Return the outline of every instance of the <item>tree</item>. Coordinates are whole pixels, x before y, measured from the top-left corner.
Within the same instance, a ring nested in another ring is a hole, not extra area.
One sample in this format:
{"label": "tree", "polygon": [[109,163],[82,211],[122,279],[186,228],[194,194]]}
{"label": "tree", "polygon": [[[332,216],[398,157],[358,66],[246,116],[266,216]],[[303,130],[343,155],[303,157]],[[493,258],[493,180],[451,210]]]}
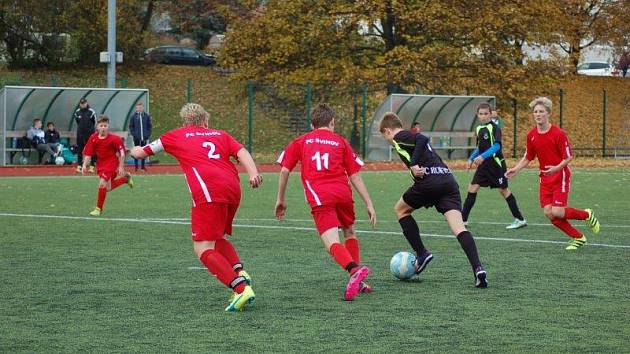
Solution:
{"label": "tree", "polygon": [[204,49],[207,45],[212,35],[224,33],[226,28],[225,24],[225,20],[221,13],[221,7],[225,5],[222,1],[200,0],[178,0],[168,2],[165,8],[169,11],[172,20],[173,32],[180,35],[192,37],[195,41],[196,45],[198,49]]}

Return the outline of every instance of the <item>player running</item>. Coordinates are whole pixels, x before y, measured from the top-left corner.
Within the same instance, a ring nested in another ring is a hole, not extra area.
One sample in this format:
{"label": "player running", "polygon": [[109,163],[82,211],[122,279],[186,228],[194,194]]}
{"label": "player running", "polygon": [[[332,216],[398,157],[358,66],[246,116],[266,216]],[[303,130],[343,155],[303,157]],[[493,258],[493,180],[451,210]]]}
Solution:
{"label": "player running", "polygon": [[545,215],[551,222],[555,226],[572,238],[565,250],[574,250],[585,245],[587,240],[583,233],[574,228],[567,220],[573,219],[584,220],[594,233],[599,233],[600,223],[590,208],[584,210],[568,207],[568,201],[570,186],[571,171],[568,165],[573,158],[572,150],[565,132],[560,128],[551,124],[549,120],[552,109],[552,101],[545,97],[538,97],[528,105],[533,109],[533,114],[536,125],[527,135],[526,151],[524,156],[514,167],[507,170],[505,177],[511,178],[528,165],[534,158],[538,157],[540,173],[540,186],[539,199]]}
{"label": "player running", "polygon": [[258,188],[262,183],[262,179],[250,154],[243,146],[225,131],[208,128],[209,115],[200,104],[188,103],[179,111],[184,123],[183,127],[172,130],[164,134],[158,139],[143,147],[139,146],[132,148],[131,155],[137,159],[143,159],[164,150],[175,157],[184,173],[186,182],[192,197],[191,220],[193,247],[198,258],[215,277],[227,287],[232,289],[234,293],[225,311],[230,312],[240,311],[255,300],[255,294],[250,285],[251,280],[233,246],[224,236],[232,234],[232,223],[240,202],[241,194],[238,172],[230,157],[236,158],[245,168],[249,176],[249,183],[252,188]]}
{"label": "player running", "polygon": [[99,181],[97,199],[97,204],[94,210],[89,213],[93,216],[100,216],[103,211],[104,202],[108,191],[115,189],[123,184],[127,184],[131,188],[133,188],[133,181],[131,175],[124,170],[125,148],[122,138],[114,134],[109,134],[109,117],[102,115],[97,118],[96,132],[89,137],[83,152],[83,163],[81,171],[84,176],[89,171],[88,166],[92,160],[92,156],[96,156],[97,162],[97,173],[99,177]]}
{"label": "player running", "polygon": [[458,185],[450,170],[433,150],[428,137],[419,133],[414,133],[402,129],[402,122],[395,113],[387,112],[380,123],[379,130],[383,137],[395,148],[401,159],[410,170],[414,179],[414,183],[402,196],[394,208],[404,235],[416,254],[415,270],[416,274],[420,274],[434,257],[425,247],[421,239],[418,225],[412,215],[413,211],[422,207],[435,207],[438,212],[444,215],[445,219],[464,251],[472,267],[475,280],[475,286],[479,288],[486,288],[488,284],[487,279],[487,274],[479,259],[475,242],[473,236],[464,225],[461,213],[461,202]]}
{"label": "player running", "polygon": [[[363,163],[354,153],[349,143],[342,137],[334,133],[335,119],[336,115],[333,109],[326,104],[319,104],[311,112],[313,130],[293,140],[282,153],[277,161],[281,166],[275,214],[278,219],[282,219],[286,213],[287,206],[285,195],[289,174],[299,161],[301,165],[301,178],[307,201],[311,208],[311,212],[318,232],[325,247],[337,263],[351,275],[343,297],[348,301],[352,300],[361,292],[371,292],[371,287],[362,281],[369,275],[369,268],[360,264],[359,243],[353,227],[355,221],[354,202],[348,180],[366,205],[369,219],[373,227],[376,223],[376,215],[369,194],[359,173]],[[340,243],[338,228],[342,229],[345,239],[345,244]]]}
{"label": "player running", "polygon": [[469,170],[475,164],[477,168],[472,180],[468,187],[468,193],[462,211],[462,217],[465,225],[468,225],[468,218],[471,210],[475,203],[478,190],[482,187],[498,188],[500,193],[505,199],[514,218],[513,223],[505,227],[508,229],[517,229],[526,226],[527,224],[520,211],[517,204],[516,199],[508,187],[508,182],[505,176],[506,168],[505,160],[502,153],[501,130],[497,122],[492,119],[492,113],[491,106],[487,103],[481,103],[477,108],[477,116],[480,122],[476,129],[477,141],[477,147],[473,152],[469,158],[466,165]]}

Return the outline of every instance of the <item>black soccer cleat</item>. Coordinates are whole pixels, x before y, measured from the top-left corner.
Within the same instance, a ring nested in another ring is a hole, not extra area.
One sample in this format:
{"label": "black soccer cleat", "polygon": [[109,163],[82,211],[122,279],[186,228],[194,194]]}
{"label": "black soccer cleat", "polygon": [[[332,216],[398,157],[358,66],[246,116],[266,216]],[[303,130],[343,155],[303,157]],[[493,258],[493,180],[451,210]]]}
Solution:
{"label": "black soccer cleat", "polygon": [[433,256],[429,251],[425,250],[421,253],[421,254],[417,256],[415,261],[414,262],[414,271],[416,275],[421,273],[423,271],[433,258]]}
{"label": "black soccer cleat", "polygon": [[479,266],[475,268],[475,273],[474,271],[475,277],[475,286],[478,288],[487,288],[488,284],[487,279],[487,273],[483,267],[484,266]]}

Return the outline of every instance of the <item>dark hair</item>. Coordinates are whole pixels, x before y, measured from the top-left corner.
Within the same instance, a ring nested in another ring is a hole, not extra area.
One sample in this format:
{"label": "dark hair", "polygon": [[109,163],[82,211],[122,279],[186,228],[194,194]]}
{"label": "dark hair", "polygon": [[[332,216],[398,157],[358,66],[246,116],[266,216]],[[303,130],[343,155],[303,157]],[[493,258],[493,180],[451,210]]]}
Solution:
{"label": "dark hair", "polygon": [[488,109],[491,113],[493,109],[490,104],[489,104],[485,102],[481,102],[477,107],[476,113],[477,111],[478,113],[480,109]]}
{"label": "dark hair", "polygon": [[84,98],[82,98],[79,103],[81,104],[86,103],[87,103],[87,100]]}
{"label": "dark hair", "polygon": [[335,111],[326,103],[319,103],[311,112],[311,123],[314,128],[319,128],[328,126],[332,120],[336,117]]}
{"label": "dark hair", "polygon": [[104,115],[100,115],[97,120],[97,123],[108,123],[108,125],[110,120],[108,116]]}
{"label": "dark hair", "polygon": [[415,122],[414,121],[413,126],[420,125],[420,123],[419,122]]}
{"label": "dark hair", "polygon": [[52,125],[53,126],[54,126],[54,122],[51,121],[47,123],[47,127]]}
{"label": "dark hair", "polygon": [[382,134],[386,128],[393,129],[398,128],[402,129],[402,123],[400,119],[395,113],[391,112],[386,112],[380,124],[379,129],[379,130]]}

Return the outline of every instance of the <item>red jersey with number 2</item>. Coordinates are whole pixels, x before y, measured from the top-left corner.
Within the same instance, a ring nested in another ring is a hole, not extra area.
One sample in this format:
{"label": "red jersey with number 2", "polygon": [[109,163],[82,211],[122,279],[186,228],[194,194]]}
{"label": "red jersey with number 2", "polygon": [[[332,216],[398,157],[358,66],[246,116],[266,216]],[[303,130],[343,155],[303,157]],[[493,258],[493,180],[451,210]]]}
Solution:
{"label": "red jersey with number 2", "polygon": [[110,133],[103,138],[99,137],[98,132],[94,132],[89,138],[83,151],[83,156],[96,156],[96,164],[99,172],[105,171],[106,172],[117,171],[119,164],[119,154],[125,155],[125,149],[123,141],[120,136]]}
{"label": "red jersey with number 2", "polygon": [[293,140],[281,154],[277,162],[291,171],[299,161],[301,165],[301,178],[307,201],[311,207],[340,203],[352,202],[352,194],[348,177],[360,171],[364,163],[357,157],[349,143],[342,137],[327,129],[316,129]]}
{"label": "red jersey with number 2", "polygon": [[[525,157],[530,161],[537,157],[539,162],[539,167],[541,171],[557,165],[565,159],[573,155],[573,153],[566,134],[563,129],[551,124],[551,128],[545,133],[540,134],[535,126],[528,134],[527,139],[526,152]],[[558,176],[563,175],[566,177],[570,176],[570,170],[567,165],[562,171],[550,176],[545,176],[540,172],[541,182],[548,182],[559,178]]]}
{"label": "red jersey with number 2", "polygon": [[236,157],[238,152],[243,146],[225,131],[193,126],[187,126],[172,130],[164,134],[157,140],[144,147],[145,153],[152,155],[162,150],[174,156],[178,161],[185,175],[186,181],[192,196],[193,206],[214,202],[233,204],[239,204],[241,197],[240,181],[237,170],[229,157]]}

